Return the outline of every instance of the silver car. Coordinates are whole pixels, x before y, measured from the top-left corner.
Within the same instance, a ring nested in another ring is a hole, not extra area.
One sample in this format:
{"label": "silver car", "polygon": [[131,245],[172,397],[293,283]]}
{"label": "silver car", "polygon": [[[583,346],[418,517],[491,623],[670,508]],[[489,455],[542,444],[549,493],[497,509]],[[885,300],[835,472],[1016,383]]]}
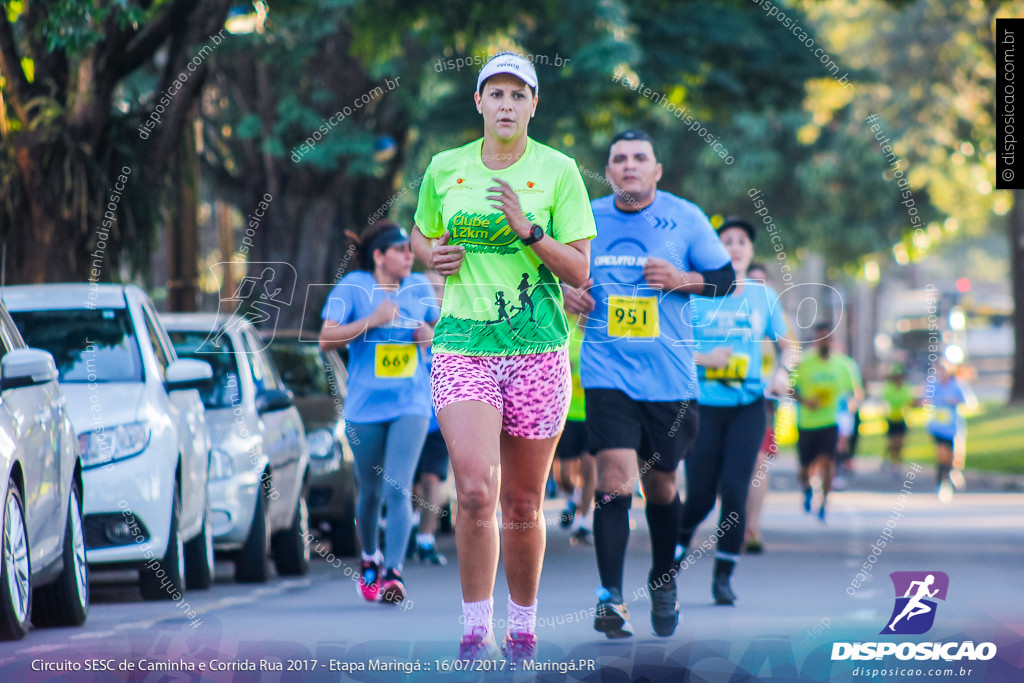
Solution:
{"label": "silver car", "polygon": [[294,404],[293,396],[283,383],[257,331],[241,317],[211,314],[166,314],[161,317],[179,357],[202,359],[211,365],[214,372],[213,386],[202,394],[213,443],[209,489],[215,550],[233,555],[237,582],[265,582],[269,577],[268,554],[272,554],[279,575],[298,575],[307,573],[310,553],[307,538],[309,518],[305,494],[309,477],[309,456],[301,417]]}
{"label": "silver car", "polygon": [[311,526],[328,525],[333,552],[339,556],[355,556],[359,550],[355,524],[356,487],[353,455],[348,441],[343,413],[348,377],[345,365],[336,350],[322,351],[315,342],[301,341],[301,332],[296,330],[275,330],[272,335],[263,335],[270,344],[269,350],[286,384],[295,394],[296,405],[304,421],[311,460],[311,478],[308,498]]}
{"label": "silver car", "polygon": [[65,409],[66,401],[57,383],[58,374],[53,356],[42,350],[28,349],[5,308],[0,304],[0,453],[3,538],[0,571],[0,638],[21,639],[28,630],[30,620],[38,626],[75,626],[85,622],[89,606],[88,573],[84,540],[82,508],[82,468],[75,431]]}
{"label": "silver car", "polygon": [[213,574],[213,555],[207,499],[210,441],[198,387],[209,384],[212,369],[202,361],[177,359],[147,294],[135,285],[80,283],[4,287],[3,300],[26,341],[51,353],[56,361],[61,389],[69,401],[67,410],[76,429],[83,466],[84,498],[82,502],[87,560],[92,570],[138,568],[142,598],[153,600],[178,600],[187,583],[189,589],[210,587]]}

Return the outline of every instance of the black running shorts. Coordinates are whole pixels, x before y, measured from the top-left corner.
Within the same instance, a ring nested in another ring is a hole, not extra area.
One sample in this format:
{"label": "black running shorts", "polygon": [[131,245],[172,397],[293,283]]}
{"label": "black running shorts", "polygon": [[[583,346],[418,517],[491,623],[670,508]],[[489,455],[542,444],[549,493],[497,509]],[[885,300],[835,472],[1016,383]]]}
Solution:
{"label": "black running shorts", "polygon": [[636,401],[620,390],[610,389],[585,389],[587,411],[587,438],[590,452],[595,453],[601,450],[620,448],[635,450],[639,458],[657,471],[674,472],[691,447],[697,435],[699,420],[696,400],[658,402],[652,401]]}

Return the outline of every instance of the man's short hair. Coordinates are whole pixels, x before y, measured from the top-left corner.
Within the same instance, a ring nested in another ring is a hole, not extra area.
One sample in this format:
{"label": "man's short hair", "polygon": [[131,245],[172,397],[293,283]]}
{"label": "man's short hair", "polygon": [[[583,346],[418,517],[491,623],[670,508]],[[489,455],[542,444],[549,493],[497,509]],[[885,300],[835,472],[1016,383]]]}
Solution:
{"label": "man's short hair", "polygon": [[634,141],[645,141],[651,144],[652,150],[654,153],[655,161],[657,161],[657,153],[655,149],[653,139],[645,132],[633,129],[628,129],[617,134],[613,137],[609,145],[607,158],[610,160],[612,147],[618,142],[623,140]]}

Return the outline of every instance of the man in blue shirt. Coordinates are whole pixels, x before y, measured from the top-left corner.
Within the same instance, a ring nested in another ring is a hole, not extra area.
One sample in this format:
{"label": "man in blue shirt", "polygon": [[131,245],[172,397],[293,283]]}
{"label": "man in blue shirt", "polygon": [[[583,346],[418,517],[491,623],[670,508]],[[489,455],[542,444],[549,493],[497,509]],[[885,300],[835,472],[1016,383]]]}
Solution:
{"label": "man in blue shirt", "polygon": [[598,476],[594,513],[594,540],[601,583],[594,628],[614,639],[633,635],[622,593],[624,562],[628,539],[632,490],[639,476],[643,487],[652,546],[652,569],[647,582],[652,602],[652,625],[657,636],[671,636],[678,623],[673,550],[678,533],[681,506],[676,485],[676,469],[697,434],[697,378],[692,351],[693,337],[687,304],[690,295],[723,296],[733,287],[735,276],[730,260],[703,212],[695,204],[656,188],[662,174],[650,136],[638,131],[625,131],[612,139],[605,173],[615,193],[591,202],[599,233],[591,243],[591,280],[580,290],[566,291],[566,310],[588,316],[581,356],[581,381],[585,390],[589,451],[597,454]]}

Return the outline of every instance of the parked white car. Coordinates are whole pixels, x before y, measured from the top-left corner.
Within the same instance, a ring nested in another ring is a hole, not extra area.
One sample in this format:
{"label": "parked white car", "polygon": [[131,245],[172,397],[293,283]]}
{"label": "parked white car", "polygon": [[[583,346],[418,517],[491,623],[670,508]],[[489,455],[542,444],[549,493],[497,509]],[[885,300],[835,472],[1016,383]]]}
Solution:
{"label": "parked white car", "polygon": [[136,286],[86,284],[13,286],[3,289],[3,300],[27,342],[54,355],[72,421],[77,431],[83,466],[85,541],[88,561],[93,569],[132,566],[139,568],[141,593],[145,599],[165,600],[178,599],[185,588],[207,588],[213,581],[213,555],[207,492],[210,440],[198,387],[210,383],[211,367],[199,361],[178,359],[147,295]]}
{"label": "parked white car", "polygon": [[204,360],[213,367],[214,384],[202,393],[213,440],[210,491],[215,549],[233,557],[237,582],[265,582],[269,576],[268,554],[272,554],[279,575],[299,575],[308,572],[310,550],[308,542],[309,517],[305,493],[309,482],[309,456],[302,420],[290,391],[284,385],[263,340],[252,326],[239,316],[219,316],[215,314],[163,314],[162,319],[179,356]]}
{"label": "parked white car", "polygon": [[86,620],[89,605],[88,572],[84,543],[82,515],[82,469],[75,432],[66,411],[66,401],[57,383],[58,373],[51,354],[27,347],[6,310],[0,304],[0,441],[2,544],[0,548],[0,638],[19,639],[28,631],[30,619],[37,626],[78,626]]}

